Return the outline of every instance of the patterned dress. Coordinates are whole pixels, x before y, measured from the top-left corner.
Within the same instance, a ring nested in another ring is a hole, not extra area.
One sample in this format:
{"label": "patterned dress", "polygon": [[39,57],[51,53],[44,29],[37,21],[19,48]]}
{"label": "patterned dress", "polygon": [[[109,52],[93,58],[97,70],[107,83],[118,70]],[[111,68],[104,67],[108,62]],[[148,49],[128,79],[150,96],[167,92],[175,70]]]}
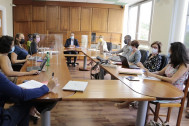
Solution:
{"label": "patterned dress", "polygon": [[158,55],[151,57],[153,58],[149,58],[152,56],[150,55],[146,61],[145,61],[143,65],[145,65],[143,66],[151,72],[154,72],[159,71],[160,67],[162,63],[162,59],[161,55],[157,54]]}

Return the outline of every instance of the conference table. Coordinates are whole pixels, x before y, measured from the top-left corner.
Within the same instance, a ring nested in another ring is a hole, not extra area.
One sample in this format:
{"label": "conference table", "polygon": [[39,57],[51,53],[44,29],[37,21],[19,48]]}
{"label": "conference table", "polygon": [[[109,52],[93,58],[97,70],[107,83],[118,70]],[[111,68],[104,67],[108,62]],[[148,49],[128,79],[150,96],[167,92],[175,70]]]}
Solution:
{"label": "conference table", "polygon": [[[45,66],[45,70],[40,73],[39,75],[27,76],[18,77],[17,84],[21,84],[25,80],[35,80],[41,82],[47,82],[52,76],[53,71],[54,73],[54,77],[58,79],[59,86],[55,88],[53,92],[50,92],[39,98],[35,99],[36,102],[54,103],[54,105],[46,111],[47,112],[42,113],[42,126],[50,126],[50,110],[55,106],[58,101],[116,101],[139,101],[139,107],[137,113],[136,126],[144,126],[147,108],[148,101],[152,101],[158,99],[172,100],[173,99],[180,99],[183,97],[183,93],[170,84],[162,81],[143,80],[136,82],[129,82],[121,77],[124,77],[117,72],[116,74],[117,68],[112,68],[110,67],[100,66],[117,79],[118,80],[79,80],[82,81],[88,81],[88,86],[84,92],[80,92],[62,91],[62,87],[67,84],[68,81],[73,80],[71,77],[66,63],[65,56],[62,51],[69,51],[66,49],[60,51],[56,54],[51,56],[50,62],[50,66]],[[99,54],[99,52],[79,48],[81,49],[75,49],[85,55],[84,62],[85,60],[84,67],[85,67],[88,56],[91,60],[98,61],[94,57],[98,55],[104,58],[108,57],[103,54]],[[39,66],[41,62],[31,61],[27,61],[22,67],[21,71],[26,71],[27,66]]]}

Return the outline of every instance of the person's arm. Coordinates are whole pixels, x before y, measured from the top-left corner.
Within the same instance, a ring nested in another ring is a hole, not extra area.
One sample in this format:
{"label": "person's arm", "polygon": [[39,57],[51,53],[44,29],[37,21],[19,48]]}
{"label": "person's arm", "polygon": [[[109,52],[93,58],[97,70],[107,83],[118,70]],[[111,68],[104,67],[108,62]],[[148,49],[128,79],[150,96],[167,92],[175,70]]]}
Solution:
{"label": "person's arm", "polygon": [[76,45],[75,43],[75,47],[79,47],[79,44],[77,39],[75,39]]}
{"label": "person's arm", "polygon": [[13,71],[13,69],[9,66],[10,62],[9,58],[7,57],[9,56],[3,56],[1,62],[1,69],[6,76],[11,77],[16,77],[20,76],[29,75],[37,74],[40,73],[36,70],[35,70],[28,72],[19,72]]}
{"label": "person's arm", "polygon": [[123,52],[123,48],[121,49],[120,50],[111,52],[113,54],[118,54]]}
{"label": "person's arm", "polygon": [[105,40],[103,46],[103,51],[106,52],[108,52],[107,44]]}
{"label": "person's arm", "polygon": [[69,47],[69,39],[67,39],[65,45],[66,48]]}
{"label": "person's arm", "polygon": [[5,75],[4,76],[1,72],[0,74],[0,87],[1,85],[0,91],[2,94],[8,96],[8,97],[12,97],[17,98],[21,100],[26,101],[36,98],[37,98],[47,93],[48,93],[49,89],[46,85],[43,86],[39,88],[31,89],[23,89],[19,87],[6,78]]}
{"label": "person's arm", "polygon": [[27,61],[27,59],[21,60],[17,60],[17,56],[19,56],[14,52],[12,52],[11,55],[11,62],[14,64],[19,63],[23,63]]}
{"label": "person's arm", "polygon": [[176,82],[179,78],[183,76],[184,73],[188,71],[188,67],[187,67],[183,64],[181,65],[180,66],[176,73],[171,77],[166,77],[156,74],[148,72],[147,73],[148,77],[149,76],[155,77],[161,80],[166,81],[170,83],[172,83]]}
{"label": "person's arm", "polygon": [[137,64],[138,63],[139,63],[141,59],[141,55],[140,51],[139,51],[135,53],[134,56],[134,62],[133,62],[136,66]]}
{"label": "person's arm", "polygon": [[98,42],[96,48],[98,50],[99,50],[100,42]]}

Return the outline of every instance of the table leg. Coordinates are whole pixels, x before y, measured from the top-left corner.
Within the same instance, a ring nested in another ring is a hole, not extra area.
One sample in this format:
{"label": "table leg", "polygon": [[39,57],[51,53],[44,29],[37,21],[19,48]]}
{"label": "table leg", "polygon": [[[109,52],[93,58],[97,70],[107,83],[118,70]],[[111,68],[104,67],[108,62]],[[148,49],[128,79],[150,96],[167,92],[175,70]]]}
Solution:
{"label": "table leg", "polygon": [[83,69],[87,69],[87,56],[84,56],[84,58]]}
{"label": "table leg", "polygon": [[100,68],[99,79],[104,80],[104,69],[102,68]]}
{"label": "table leg", "polygon": [[50,111],[46,111],[44,112],[43,112],[41,117],[42,117],[41,121],[41,125],[44,126],[50,126],[51,125],[50,122]]}
{"label": "table leg", "polygon": [[137,117],[135,126],[144,126],[145,125],[146,113],[147,113],[148,101],[139,101],[138,109],[137,113]]}

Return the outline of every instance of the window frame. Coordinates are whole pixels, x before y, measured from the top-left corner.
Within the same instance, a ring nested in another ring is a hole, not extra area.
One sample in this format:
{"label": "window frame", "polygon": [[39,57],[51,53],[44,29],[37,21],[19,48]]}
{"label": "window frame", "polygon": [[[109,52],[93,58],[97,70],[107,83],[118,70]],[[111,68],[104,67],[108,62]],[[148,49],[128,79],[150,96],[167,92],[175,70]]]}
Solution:
{"label": "window frame", "polygon": [[[185,38],[186,40],[187,27],[189,20],[189,5],[188,3],[188,8],[186,18],[185,30],[184,35],[184,42],[183,42],[186,46]],[[189,47],[187,47],[188,48],[189,50]]]}
{"label": "window frame", "polygon": [[[128,20],[127,31],[129,31],[129,25],[130,21],[129,23],[130,17],[130,13],[129,13],[131,8],[134,7],[138,7],[137,17],[136,28],[135,38],[133,39],[137,40],[145,42],[150,42],[151,37],[151,33],[152,21],[153,12],[154,4],[154,0],[148,0],[144,1],[134,4],[130,6],[129,5]],[[149,31],[148,40],[139,40],[138,38],[138,36],[139,32],[138,34],[139,30],[139,21],[140,17],[141,5],[149,2],[152,2],[151,13],[150,22]]]}

